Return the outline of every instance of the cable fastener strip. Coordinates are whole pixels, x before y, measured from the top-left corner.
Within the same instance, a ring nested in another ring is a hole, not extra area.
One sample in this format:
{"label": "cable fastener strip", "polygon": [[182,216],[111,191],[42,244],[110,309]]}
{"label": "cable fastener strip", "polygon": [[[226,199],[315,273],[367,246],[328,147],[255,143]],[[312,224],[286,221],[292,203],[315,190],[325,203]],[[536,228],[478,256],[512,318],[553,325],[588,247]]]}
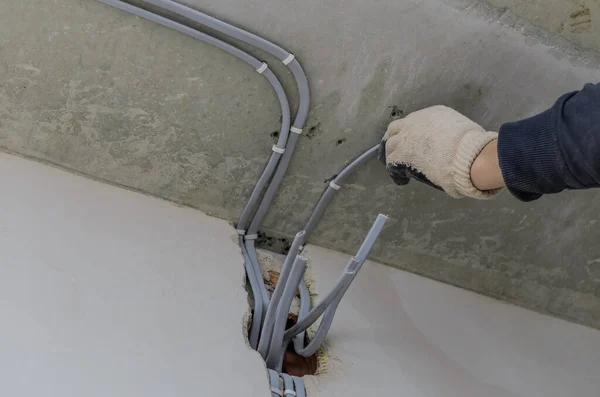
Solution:
{"label": "cable fastener strip", "polygon": [[339,190],[342,188],[340,187],[342,186],[338,185],[332,181],[329,184],[330,187],[335,190]]}
{"label": "cable fastener strip", "polygon": [[299,128],[293,126],[290,128],[290,132],[295,133],[300,135],[301,133],[302,135],[303,130]]}
{"label": "cable fastener strip", "polygon": [[282,154],[285,152],[285,148],[281,148],[276,146],[277,145],[273,145],[272,150],[277,153]]}
{"label": "cable fastener strip", "polygon": [[260,74],[261,74],[265,72],[268,68],[268,64],[265,62],[263,62],[261,66],[257,69],[255,70]]}
{"label": "cable fastener strip", "polygon": [[283,64],[287,66],[288,64],[292,62],[295,58],[294,54],[290,53],[287,58],[282,61]]}

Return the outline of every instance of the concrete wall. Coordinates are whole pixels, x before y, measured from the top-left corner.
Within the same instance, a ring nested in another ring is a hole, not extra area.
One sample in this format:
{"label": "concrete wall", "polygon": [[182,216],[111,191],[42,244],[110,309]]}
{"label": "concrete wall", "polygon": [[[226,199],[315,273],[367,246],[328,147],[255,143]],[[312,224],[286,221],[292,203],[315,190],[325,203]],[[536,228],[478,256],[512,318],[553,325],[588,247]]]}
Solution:
{"label": "concrete wall", "polygon": [[[211,47],[90,0],[1,2],[0,7],[0,147],[99,178],[180,202],[232,221],[237,217],[270,151],[273,131],[278,129],[279,109],[267,83],[248,66]],[[391,118],[438,102],[455,107],[492,130],[505,122],[543,110],[560,94],[600,78],[598,54],[578,51],[500,9],[460,0],[377,1],[339,0],[335,2],[266,0],[205,2],[189,0],[194,6],[277,41],[295,53],[307,69],[313,93],[313,106],[306,134],[302,139],[282,191],[263,228],[273,234],[291,235],[300,229],[324,187],[324,182],[349,159],[377,142]],[[557,195],[526,206],[506,196],[494,202],[456,201],[416,183],[402,188],[393,185],[378,162],[371,162],[352,179],[334,203],[312,242],[348,252],[354,250],[379,211],[392,217],[373,256],[382,262],[538,310],[600,328],[600,249],[598,245],[600,202],[596,191]]]}
{"label": "concrete wall", "polygon": [[595,0],[485,0],[491,5],[509,10],[515,14],[551,32],[561,35],[575,44],[584,48],[600,49],[600,2]]}

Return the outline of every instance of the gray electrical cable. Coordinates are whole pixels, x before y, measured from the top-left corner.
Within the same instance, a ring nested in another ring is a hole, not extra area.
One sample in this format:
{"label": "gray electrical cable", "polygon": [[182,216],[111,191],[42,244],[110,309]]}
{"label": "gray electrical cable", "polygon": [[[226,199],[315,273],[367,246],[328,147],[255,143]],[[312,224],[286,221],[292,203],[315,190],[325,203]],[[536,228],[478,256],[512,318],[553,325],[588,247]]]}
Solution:
{"label": "gray electrical cable", "polygon": [[289,311],[298,286],[302,280],[307,267],[307,259],[299,254],[294,261],[292,268],[284,289],[275,315],[275,319],[268,356],[266,361],[267,367],[281,372],[281,361],[283,356],[282,347],[282,343],[287,322]]}
{"label": "gray electrical cable", "polygon": [[267,369],[269,376],[269,382],[271,387],[271,391],[272,397],[281,397],[283,396],[283,392],[282,381],[281,382],[280,376],[276,371],[269,369]]}
{"label": "gray electrical cable", "polygon": [[385,224],[387,217],[381,214],[379,214],[357,253],[347,264],[344,271],[328,295],[302,319],[299,318],[297,323],[285,332],[283,340],[283,345],[292,340],[294,336],[310,327],[327,309],[334,302],[341,299],[347,290],[359,271],[376,241]]}
{"label": "gray electrical cable", "polygon": [[[147,3],[175,13],[196,22],[236,39],[255,46],[271,54],[287,65],[294,76],[297,85],[299,98],[299,107],[293,124],[296,131],[301,131],[307,119],[310,105],[310,93],[306,76],[300,64],[291,53],[265,39],[196,10],[170,0],[143,0]],[[289,165],[299,135],[295,133],[289,138],[282,157],[279,162],[269,185],[248,228],[247,234],[252,236],[256,234],[280,186]],[[238,230],[245,230],[249,219],[268,178],[265,173],[253,190],[250,199],[242,212],[237,225]],[[246,251],[254,269],[261,269],[255,252],[254,239],[248,239],[246,243]],[[264,281],[261,277],[258,281],[263,311],[267,311],[269,299]],[[259,300],[255,297],[255,302]]]}
{"label": "gray electrical cable", "polygon": [[[302,356],[308,357],[317,352],[322,345],[333,321],[338,305],[364,263],[376,240],[383,228],[387,219],[384,215],[380,214],[374,223],[358,251],[355,257],[350,260],[346,266],[344,272],[325,299],[316,307],[308,313],[299,313],[297,324],[285,332],[281,349],[285,349],[290,340],[296,337],[304,331],[311,325],[324,313],[323,319],[313,339],[308,346],[303,347],[297,339],[294,340],[294,347],[297,353]],[[271,364],[275,369],[280,370],[277,365],[282,359],[282,355],[278,361],[272,356],[276,354],[284,354],[280,349],[278,353],[271,344],[270,354]],[[295,334],[297,326],[299,330],[298,335]]]}
{"label": "gray electrical cable", "polygon": [[[305,73],[293,55],[280,47],[260,37],[171,0],[144,0],[142,1],[175,13],[234,38],[253,45],[273,55],[286,64],[294,76],[298,87],[299,105],[292,129],[293,135],[289,136],[290,118],[289,105],[284,91],[279,81],[264,63],[235,47],[218,39],[143,9],[119,0],[97,0],[104,3],[168,27],[213,45],[247,62],[267,78],[277,94],[282,110],[282,125],[277,146],[274,150],[240,217],[238,224],[238,232],[245,232],[246,225],[250,222],[247,234],[252,235],[256,234],[280,186],[288,167],[300,133],[307,118],[310,104],[310,94]],[[301,310],[300,314],[303,318],[295,327],[303,330],[295,334],[295,345],[297,349],[304,344],[304,326],[320,311],[315,321],[325,310],[325,316],[313,341],[305,348],[299,349],[305,353],[319,347],[332,321],[337,307],[349,284],[342,280],[336,285],[337,293],[308,312],[310,298],[308,290],[302,281],[302,277],[306,268],[306,260],[304,259],[302,274],[296,284],[300,284],[301,300]],[[264,284],[254,245],[254,238],[246,239],[240,234],[240,242],[251,287],[255,297],[255,310],[251,335],[251,344],[257,347],[263,311],[270,307],[268,293]],[[305,242],[315,229],[333,195],[347,176],[358,166],[374,156],[377,146],[366,152],[343,170],[334,180],[320,199],[307,224],[306,232],[300,241]],[[282,317],[287,323],[287,314],[296,290],[295,286],[291,285],[287,288],[290,281],[295,281],[296,274],[291,267],[294,278],[290,277],[283,287],[275,315],[273,334],[277,339],[285,338],[287,344],[294,328],[285,333],[285,323],[280,327]],[[354,276],[364,262],[377,236],[373,238],[370,232],[358,253],[356,259],[349,262]],[[260,196],[268,182],[269,185],[259,204]],[[281,367],[281,358],[276,358],[276,366]],[[257,209],[251,222],[250,217],[258,203]],[[294,263],[303,262],[297,257]],[[270,338],[272,347],[275,338]],[[293,382],[302,381],[297,377]],[[296,253],[300,249],[297,243]],[[277,356],[282,356],[279,351]]]}
{"label": "gray electrical cable", "polygon": [[[245,240],[245,247],[248,257],[251,262],[253,268],[259,279],[259,294],[257,297],[255,294],[255,301],[258,300],[262,306],[262,312],[264,313],[267,311],[269,303],[269,294],[265,284],[260,265],[258,259],[256,250],[253,239],[250,244]],[[262,327],[262,319],[261,321],[261,329]]]}
{"label": "gray electrical cable", "polygon": [[[242,60],[250,65],[267,79],[276,93],[282,109],[282,124],[277,145],[279,149],[284,149],[289,138],[290,116],[289,104],[284,90],[279,80],[262,62],[243,51],[231,45],[211,36],[136,6],[117,0],[97,0],[103,3],[162,25],[212,45]],[[255,261],[251,260],[249,256],[245,254],[245,259],[250,261],[250,266],[246,266],[252,290],[255,297],[255,307],[252,331],[255,335],[251,340],[251,345],[256,349],[262,316],[265,307],[264,298],[266,291],[260,270]],[[282,154],[274,151],[271,156],[259,181],[264,187],[277,167]],[[249,202],[248,206],[255,206],[261,194],[253,194],[250,200],[254,201],[253,205]],[[254,190],[260,193],[263,189],[257,184]],[[251,277],[252,273],[260,277]],[[239,243],[243,247],[243,239]],[[258,267],[258,274],[255,272]],[[260,304],[261,308],[257,309]]]}
{"label": "gray electrical cable", "polygon": [[295,252],[295,255],[288,255],[283,263],[279,278],[270,300],[266,314],[265,314],[257,351],[258,351],[265,360],[267,356],[274,324],[276,311],[292,268],[293,262],[299,251],[300,244],[304,234],[304,231],[301,232],[297,233],[290,248],[290,252]]}
{"label": "gray electrical cable", "polygon": [[263,307],[261,302],[256,303],[260,295],[258,281],[256,278],[256,274],[255,269],[252,268],[252,263],[249,259],[243,243],[243,236],[239,236],[239,238],[242,254],[247,275],[254,297],[254,310],[252,318],[252,323],[250,331],[249,340],[250,345],[253,349],[257,348],[260,333]]}
{"label": "gray electrical cable", "polygon": [[284,374],[286,373],[281,373],[280,376],[283,381],[284,385],[284,388],[283,397],[294,397],[296,396],[295,385],[293,380],[290,375]]}
{"label": "gray electrical cable", "polygon": [[[330,183],[316,205],[304,229],[306,232],[305,239],[308,239],[316,229],[318,223],[322,218],[327,207],[333,198],[338,189],[334,188]],[[351,174],[355,172],[357,168],[376,156],[379,146],[379,144],[366,151],[342,169],[339,173],[333,180],[333,186],[337,186],[341,187],[345,181]]]}
{"label": "gray electrical cable", "polygon": [[[298,316],[298,320],[306,316],[310,310],[311,302],[310,293],[305,283],[301,282],[299,286],[300,296],[300,306]],[[294,337],[294,347],[295,351],[298,351],[304,349],[305,337],[305,331],[303,331]]]}
{"label": "gray electrical cable", "polygon": [[184,5],[171,0],[142,0],[145,2],[170,11],[191,20],[199,23],[221,33],[233,38],[254,46],[272,55],[280,60],[291,70],[298,85],[299,105],[294,124],[296,128],[302,129],[308,115],[310,104],[310,94],[306,77],[304,72],[299,63],[291,53],[271,42],[261,37]]}
{"label": "gray electrical cable", "polygon": [[[145,2],[172,12],[208,27],[233,38],[252,45],[276,57],[288,67],[294,76],[298,90],[299,102],[298,108],[293,125],[295,129],[301,131],[307,119],[310,105],[310,93],[307,78],[300,64],[290,52],[263,38],[196,10],[171,0],[142,0]],[[283,171],[275,174],[267,191],[264,196],[260,206],[261,213],[267,211],[283,178],[296,143],[289,145],[289,141],[283,156],[289,160],[280,163],[277,169]],[[238,229],[245,230],[253,209],[247,204],[238,222]],[[264,216],[259,214],[258,225],[247,232],[251,235],[255,234]],[[265,185],[257,184],[255,190],[261,192]],[[297,138],[296,133],[291,136]]]}
{"label": "gray electrical cable", "polygon": [[292,380],[293,380],[296,392],[296,396],[299,397],[306,397],[306,393],[305,386],[303,380],[295,376],[292,376]]}
{"label": "gray electrical cable", "polygon": [[[298,334],[294,339],[294,348],[297,354],[303,357],[310,357],[318,351],[322,345],[329,331],[336,313],[338,305],[341,301],[341,298],[334,300],[324,313],[323,318],[314,336],[307,346],[299,347],[297,343],[296,344]],[[303,330],[299,335],[304,334]]]}

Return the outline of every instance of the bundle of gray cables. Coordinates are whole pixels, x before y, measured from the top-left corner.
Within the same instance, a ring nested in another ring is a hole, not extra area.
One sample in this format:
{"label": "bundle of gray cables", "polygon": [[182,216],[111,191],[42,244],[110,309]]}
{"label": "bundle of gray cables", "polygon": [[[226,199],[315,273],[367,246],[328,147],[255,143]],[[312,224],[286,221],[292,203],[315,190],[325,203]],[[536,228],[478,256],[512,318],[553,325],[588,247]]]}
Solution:
{"label": "bundle of gray cables", "polygon": [[[377,146],[370,149],[346,166],[329,185],[318,202],[303,231],[297,234],[283,265],[279,280],[270,298],[262,276],[255,245],[259,228],[284,178],[297,142],[307,119],[310,105],[310,95],[307,78],[299,62],[293,54],[263,38],[171,0],[137,0],[142,5],[151,5],[175,14],[232,38],[254,46],[277,58],[289,68],[296,82],[298,94],[298,109],[292,124],[289,103],[285,92],[279,80],[265,62],[261,61],[231,44],[136,5],[119,0],[97,0],[103,3],[165,26],[214,46],[240,59],[250,65],[270,83],[278,98],[282,114],[281,128],[277,144],[273,146],[271,155],[241,214],[237,224],[237,231],[248,278],[254,298],[253,316],[249,339],[251,347],[258,350],[266,361],[274,395],[283,396],[285,392],[302,397],[306,393],[301,379],[281,374],[283,357],[288,345],[293,342],[293,347],[298,354],[307,357],[315,353],[324,341],[340,301],[368,255],[384,225],[386,217],[379,215],[356,256],[349,261],[344,272],[330,293],[315,307],[311,309],[310,295],[303,278],[308,261],[300,254],[309,237],[314,231],[335,193],[355,169],[376,155]],[[293,298],[299,288],[301,305],[298,321],[292,328],[285,330],[288,314]],[[312,341],[305,347],[305,331],[322,316],[323,319]]]}

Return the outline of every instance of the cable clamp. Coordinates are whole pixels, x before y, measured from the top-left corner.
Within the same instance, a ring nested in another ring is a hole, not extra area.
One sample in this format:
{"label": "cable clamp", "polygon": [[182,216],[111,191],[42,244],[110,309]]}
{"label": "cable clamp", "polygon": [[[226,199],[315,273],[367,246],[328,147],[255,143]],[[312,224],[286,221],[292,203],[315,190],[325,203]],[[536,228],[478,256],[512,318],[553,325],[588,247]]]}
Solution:
{"label": "cable clamp", "polygon": [[265,62],[263,62],[261,66],[257,69],[255,70],[260,74],[261,74],[265,72],[268,68],[268,64]]}
{"label": "cable clamp", "polygon": [[282,61],[285,66],[286,64],[286,66],[294,60],[295,58],[294,54],[290,53],[289,53],[288,57]]}
{"label": "cable clamp", "polygon": [[343,273],[351,275],[356,274],[356,270],[351,270],[347,269],[343,271],[345,272]]}
{"label": "cable clamp", "polygon": [[253,234],[251,235],[247,235],[245,236],[245,240],[255,240],[259,237],[258,236],[257,234]]}
{"label": "cable clamp", "polygon": [[301,135],[303,131],[302,129],[292,126],[290,129],[290,132],[295,133],[299,135]]}
{"label": "cable clamp", "polygon": [[241,236],[245,235],[246,231],[247,230],[237,229],[236,230],[237,234]]}
{"label": "cable clamp", "polygon": [[284,389],[284,393],[283,391],[284,396],[290,395],[295,397],[296,396],[297,396],[296,392],[294,390],[286,389],[285,391]]}
{"label": "cable clamp", "polygon": [[285,148],[281,148],[276,146],[277,145],[273,145],[272,150],[277,153],[282,154],[285,152]]}
{"label": "cable clamp", "polygon": [[330,187],[335,190],[340,190],[341,188],[341,186],[336,184],[335,182],[331,181],[329,184]]}
{"label": "cable clamp", "polygon": [[283,397],[283,391],[280,389],[274,388],[276,387],[271,386],[271,392],[277,394],[278,396]]}

